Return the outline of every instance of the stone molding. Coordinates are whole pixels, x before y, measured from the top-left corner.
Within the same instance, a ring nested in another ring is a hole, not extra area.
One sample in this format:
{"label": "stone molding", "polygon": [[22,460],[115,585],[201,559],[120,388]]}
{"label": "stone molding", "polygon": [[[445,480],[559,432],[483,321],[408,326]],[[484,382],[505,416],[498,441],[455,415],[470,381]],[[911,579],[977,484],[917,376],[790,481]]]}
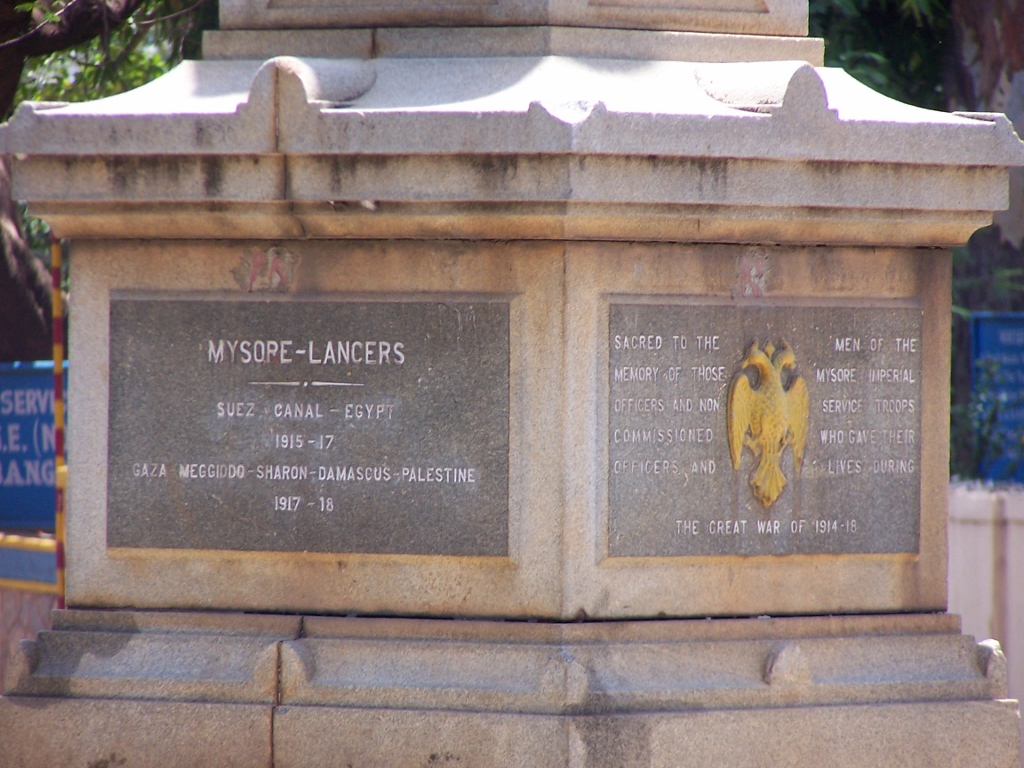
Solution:
{"label": "stone molding", "polygon": [[[387,216],[389,232],[429,234],[431,219],[457,224],[448,236],[507,237],[509,216],[539,223],[538,237],[620,238],[613,232],[638,215],[674,221],[668,232],[649,226],[652,239],[941,245],[958,242],[1007,204],[1007,167],[1024,164],[1024,150],[1004,115],[938,113],[903,105],[872,92],[839,70],[812,67],[805,62],[715,63],[604,61],[568,58],[316,59],[278,57],[265,61],[186,62],[158,81],[110,99],[76,105],[24,105],[0,134],[0,150],[14,154],[14,194],[51,219],[60,235],[91,236],[115,210],[125,236],[194,236],[194,221],[181,231],[171,219],[141,215],[147,205],[210,206],[236,221],[274,214],[273,205],[285,204],[284,218],[309,237],[377,237],[375,219]],[[458,229],[473,218],[476,205],[491,227]],[[819,220],[827,226],[804,233],[801,220]]]}
{"label": "stone molding", "polygon": [[994,640],[979,644],[959,632],[959,618],[948,614],[719,620],[563,624],[428,620],[71,610],[55,613],[54,630],[43,631],[36,642],[24,642],[4,691],[6,696],[139,699],[182,701],[576,715],[926,701],[986,701],[1006,698],[1006,661]]}
{"label": "stone molding", "polygon": [[447,0],[434,0],[362,0],[358,2],[331,0],[227,0],[220,5],[220,28],[225,29],[349,28],[384,26],[402,27],[493,26],[560,26],[733,33],[770,36],[803,36],[807,34],[808,10],[806,0]]}
{"label": "stone molding", "polygon": [[264,60],[276,55],[318,58],[462,58],[485,57],[557,56],[654,61],[722,62],[803,60],[815,66],[823,66],[824,42],[821,38],[632,29],[544,26],[540,27],[396,27],[341,29],[309,29],[207,30],[203,37],[203,58],[208,60],[245,59]]}

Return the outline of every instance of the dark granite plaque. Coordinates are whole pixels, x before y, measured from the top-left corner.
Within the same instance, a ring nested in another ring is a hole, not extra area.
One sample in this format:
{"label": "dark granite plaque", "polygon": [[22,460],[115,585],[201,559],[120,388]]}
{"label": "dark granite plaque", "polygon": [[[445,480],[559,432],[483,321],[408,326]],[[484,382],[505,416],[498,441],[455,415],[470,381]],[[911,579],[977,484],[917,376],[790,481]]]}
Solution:
{"label": "dark granite plaque", "polygon": [[[798,301],[782,304],[712,303],[662,297],[646,304],[613,299],[609,308],[608,499],[610,556],[780,555],[829,553],[916,553],[919,546],[920,504],[922,311],[909,303],[814,305]],[[733,428],[735,449],[730,449],[730,390],[737,375]],[[788,364],[781,350],[785,342],[793,352]]]}
{"label": "dark granite plaque", "polygon": [[509,305],[505,300],[481,299],[394,301],[357,299],[309,300],[118,296],[111,301],[107,546],[207,549],[496,556],[508,554]]}

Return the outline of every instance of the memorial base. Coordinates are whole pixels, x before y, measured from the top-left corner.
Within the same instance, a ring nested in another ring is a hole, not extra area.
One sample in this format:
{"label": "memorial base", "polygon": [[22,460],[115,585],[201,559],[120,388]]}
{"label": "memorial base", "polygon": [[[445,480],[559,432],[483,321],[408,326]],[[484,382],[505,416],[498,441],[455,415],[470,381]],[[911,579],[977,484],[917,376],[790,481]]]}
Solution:
{"label": "memorial base", "polygon": [[349,766],[362,768],[418,766],[500,766],[616,768],[659,766],[1016,766],[1018,704],[1006,700],[1006,660],[993,642],[978,644],[960,633],[958,617],[945,614],[759,619],[613,622],[573,624],[72,610],[55,613],[54,628],[21,648],[0,703],[0,766]]}

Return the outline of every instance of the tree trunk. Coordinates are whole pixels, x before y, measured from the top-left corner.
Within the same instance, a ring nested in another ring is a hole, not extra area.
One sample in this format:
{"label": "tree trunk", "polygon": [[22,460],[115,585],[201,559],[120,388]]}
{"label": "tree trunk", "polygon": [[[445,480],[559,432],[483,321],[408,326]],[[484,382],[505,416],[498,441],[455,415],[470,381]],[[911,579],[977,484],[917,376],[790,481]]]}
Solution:
{"label": "tree trunk", "polygon": [[25,240],[19,206],[11,199],[11,184],[8,159],[0,156],[0,252],[0,362],[24,360],[50,359],[52,351],[51,279],[45,266],[32,252]]}
{"label": "tree trunk", "polygon": [[[955,79],[951,99],[955,108],[982,111],[1008,112],[1024,93],[1022,86],[1012,83],[1024,69],[1024,5],[1015,0],[953,0],[951,8],[956,60],[953,74]],[[1015,107],[1019,113],[1023,105],[1018,103]]]}

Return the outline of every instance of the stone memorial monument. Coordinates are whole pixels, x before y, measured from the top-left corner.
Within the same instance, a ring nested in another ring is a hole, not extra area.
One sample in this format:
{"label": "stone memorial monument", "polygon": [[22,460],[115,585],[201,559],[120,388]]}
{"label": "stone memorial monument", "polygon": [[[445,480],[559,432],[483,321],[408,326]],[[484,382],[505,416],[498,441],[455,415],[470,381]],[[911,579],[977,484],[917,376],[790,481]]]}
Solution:
{"label": "stone memorial monument", "polygon": [[15,660],[0,707],[0,766],[262,766],[618,768],[702,766],[1012,766],[1017,762],[1018,704],[1005,698],[1006,661],[997,645],[964,636],[946,606],[950,245],[961,243],[1007,202],[1007,167],[1024,164],[1024,149],[1002,115],[935,113],[895,103],[822,63],[822,41],[809,38],[803,0],[221,0],[221,31],[206,33],[204,56],[135,91],[88,104],[24,104],[0,134],[0,150],[14,155],[15,194],[72,244],[72,299],[67,610]]}

